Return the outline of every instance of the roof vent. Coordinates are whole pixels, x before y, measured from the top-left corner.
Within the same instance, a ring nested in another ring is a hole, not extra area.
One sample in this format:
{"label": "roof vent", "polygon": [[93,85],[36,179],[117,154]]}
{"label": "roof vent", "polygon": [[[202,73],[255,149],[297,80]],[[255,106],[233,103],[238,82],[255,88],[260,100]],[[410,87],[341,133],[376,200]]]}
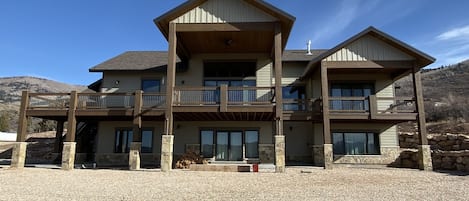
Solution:
{"label": "roof vent", "polygon": [[307,55],[312,55],[311,48],[311,43],[312,43],[310,39],[307,43]]}

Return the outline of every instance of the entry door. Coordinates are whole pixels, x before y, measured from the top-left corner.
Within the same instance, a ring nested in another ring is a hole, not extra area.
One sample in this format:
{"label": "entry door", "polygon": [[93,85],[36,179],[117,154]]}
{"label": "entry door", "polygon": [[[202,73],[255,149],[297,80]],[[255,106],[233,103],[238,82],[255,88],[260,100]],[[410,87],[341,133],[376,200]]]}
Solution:
{"label": "entry door", "polygon": [[242,132],[232,131],[233,132],[223,131],[219,131],[217,132],[216,147],[216,160],[233,161],[239,161],[243,159],[243,147]]}

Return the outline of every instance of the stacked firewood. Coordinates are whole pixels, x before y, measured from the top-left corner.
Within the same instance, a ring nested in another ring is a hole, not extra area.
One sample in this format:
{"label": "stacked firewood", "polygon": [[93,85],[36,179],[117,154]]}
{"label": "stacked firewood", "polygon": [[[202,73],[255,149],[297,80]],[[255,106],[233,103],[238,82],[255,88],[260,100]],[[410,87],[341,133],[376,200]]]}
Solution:
{"label": "stacked firewood", "polygon": [[182,155],[176,163],[176,168],[181,169],[189,169],[191,164],[207,164],[208,162],[201,156],[195,152],[193,151],[189,151]]}

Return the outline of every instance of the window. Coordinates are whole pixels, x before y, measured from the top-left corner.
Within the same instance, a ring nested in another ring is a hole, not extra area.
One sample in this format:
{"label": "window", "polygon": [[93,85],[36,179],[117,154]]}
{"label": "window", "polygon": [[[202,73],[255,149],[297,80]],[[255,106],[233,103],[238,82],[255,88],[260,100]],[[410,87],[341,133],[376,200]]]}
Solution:
{"label": "window", "polygon": [[333,150],[334,154],[341,155],[379,155],[379,135],[375,133],[368,133],[364,132],[362,133],[358,132],[354,133],[350,133],[334,132],[333,135]]}
{"label": "window", "polygon": [[209,158],[213,157],[213,146],[214,132],[210,130],[204,130],[206,131],[201,131],[201,153],[205,158]]}
{"label": "window", "polygon": [[289,111],[294,111],[305,110],[306,108],[305,102],[299,102],[298,100],[302,101],[306,98],[305,89],[303,86],[285,86],[287,87],[282,87],[282,96],[284,100],[283,109]]}
{"label": "window", "polygon": [[[208,87],[218,87],[222,85],[226,85],[229,87],[255,87],[256,85],[256,81],[254,80],[205,80],[204,85]],[[228,101],[233,102],[247,102],[256,100],[256,90],[231,90],[229,91],[228,92]],[[205,91],[204,94],[204,101],[215,102],[219,102],[220,92],[219,90],[215,91]]]}
{"label": "window", "polygon": [[[345,83],[337,84],[331,84],[330,95],[332,97],[361,97],[366,98],[374,93],[373,84],[365,83]],[[363,100],[331,100],[330,103],[331,110],[362,110],[369,111],[369,102],[367,98]]]}
{"label": "window", "polygon": [[[244,158],[258,158],[259,156],[258,150],[259,140],[259,131],[255,130],[210,130],[206,130],[201,130],[200,145],[201,143],[200,150],[201,155],[205,158],[210,158],[215,157],[216,160],[227,161],[240,161]],[[245,150],[243,154],[243,152],[243,145]]]}
{"label": "window", "polygon": [[142,80],[142,91],[146,92],[155,93],[160,92],[160,80],[152,79],[148,79],[146,80]]}
{"label": "window", "polygon": [[256,75],[256,62],[250,62],[246,61],[248,62],[205,62],[204,65],[204,77],[224,77],[222,78],[233,77],[241,78],[250,77],[255,77]]}
{"label": "window", "polygon": [[258,131],[246,131],[245,134],[245,144],[246,154],[246,158],[257,158],[259,157],[258,148],[259,140],[259,136]]}
{"label": "window", "polygon": [[[121,129],[117,129],[115,135],[115,153],[128,153],[130,150],[131,143],[133,142],[133,132],[132,128],[123,128]],[[141,152],[144,153],[152,153],[153,141],[153,130],[151,129],[143,129],[142,132],[142,139]]]}

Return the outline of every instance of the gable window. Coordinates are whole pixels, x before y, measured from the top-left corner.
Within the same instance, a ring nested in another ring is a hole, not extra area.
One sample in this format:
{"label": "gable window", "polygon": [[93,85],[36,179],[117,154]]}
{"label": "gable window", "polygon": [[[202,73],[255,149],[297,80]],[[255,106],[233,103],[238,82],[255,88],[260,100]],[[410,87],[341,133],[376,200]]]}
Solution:
{"label": "gable window", "polygon": [[283,107],[284,110],[289,111],[301,111],[306,109],[306,103],[304,102],[306,95],[304,86],[284,86],[286,87],[282,87],[282,94],[284,102]]}
{"label": "gable window", "polygon": [[160,83],[161,85],[160,80],[154,79],[143,79],[141,83],[143,93],[144,92],[151,93],[155,93],[160,92],[160,87],[161,89]]}
{"label": "gable window", "polygon": [[[330,106],[331,110],[341,110],[362,111],[369,111],[369,102],[368,97],[374,93],[374,89],[373,84],[367,83],[332,83],[330,90],[330,95],[333,100],[330,101]],[[339,98],[345,98],[342,100]]]}
{"label": "gable window", "polygon": [[379,135],[375,133],[365,132],[333,132],[333,150],[334,154],[341,155],[379,155]]}
{"label": "gable window", "polygon": [[[117,153],[127,153],[130,151],[130,147],[133,140],[133,132],[132,128],[121,128],[116,130],[115,137],[115,145],[114,152]],[[141,152],[144,153],[152,153],[153,141],[153,129],[150,129],[146,128],[142,130],[142,139]]]}

